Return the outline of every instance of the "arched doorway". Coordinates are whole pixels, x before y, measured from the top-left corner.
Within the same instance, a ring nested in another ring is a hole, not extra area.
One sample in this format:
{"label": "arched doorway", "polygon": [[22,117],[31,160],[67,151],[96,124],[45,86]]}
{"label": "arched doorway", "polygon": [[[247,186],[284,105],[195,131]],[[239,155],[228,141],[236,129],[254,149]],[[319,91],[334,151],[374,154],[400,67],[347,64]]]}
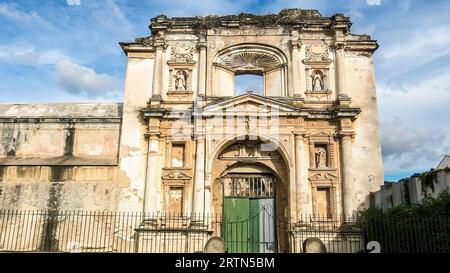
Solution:
{"label": "arched doorway", "polygon": [[282,252],[287,251],[288,246],[286,233],[287,223],[289,216],[288,201],[289,197],[287,192],[289,180],[288,169],[283,158],[277,149],[269,150],[264,150],[264,142],[260,140],[250,140],[236,140],[228,144],[217,157],[213,164],[213,173],[214,181],[212,191],[212,205],[215,213],[222,214],[222,226],[221,235],[225,241],[228,252],[248,252],[259,253]]}
{"label": "arched doorway", "polygon": [[276,251],[275,205],[275,189],[276,179],[274,174],[269,170],[262,168],[256,168],[252,165],[243,165],[232,169],[224,176],[221,179],[223,190],[223,236],[228,252],[235,252],[271,253]]}

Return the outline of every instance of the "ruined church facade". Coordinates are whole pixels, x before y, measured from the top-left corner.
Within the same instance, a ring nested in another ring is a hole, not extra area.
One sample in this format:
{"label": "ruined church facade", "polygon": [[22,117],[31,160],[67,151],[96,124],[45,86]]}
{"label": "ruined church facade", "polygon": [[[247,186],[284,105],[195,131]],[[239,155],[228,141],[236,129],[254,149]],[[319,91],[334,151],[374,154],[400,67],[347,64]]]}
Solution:
{"label": "ruined church facade", "polygon": [[[269,207],[275,219],[288,219],[297,223],[302,215],[328,215],[352,214],[367,207],[370,193],[378,190],[383,183],[383,174],[373,61],[372,55],[379,45],[368,36],[351,34],[351,21],[340,13],[327,18],[314,10],[287,9],[272,15],[241,14],[233,16],[179,17],[169,18],[161,14],[150,21],[151,36],[120,44],[128,59],[123,103],[0,105],[0,193],[2,208],[131,211],[205,214],[210,213],[234,216],[248,206]],[[235,94],[235,76],[243,74],[262,75],[264,84],[262,93]]]}
{"label": "ruined church facade", "polygon": [[[130,188],[139,189],[144,211],[153,212],[160,211],[206,213],[223,213],[226,197],[254,195],[273,197],[278,215],[294,218],[301,214],[351,214],[365,207],[369,193],[379,188],[383,180],[372,55],[378,46],[370,37],[350,34],[350,19],[339,14],[329,18],[323,17],[316,11],[302,10],[285,10],[276,15],[259,16],[242,14],[238,16],[177,18],[158,17],[151,19],[151,37],[138,39],[134,42],[121,44],[128,57],[124,109],[122,124],[119,170],[121,177]],[[258,74],[263,76],[264,86],[262,95],[251,93],[235,96],[235,75]],[[143,207],[137,196],[125,202],[118,202],[118,209],[130,210]],[[239,180],[246,177],[253,177],[243,181]]]}

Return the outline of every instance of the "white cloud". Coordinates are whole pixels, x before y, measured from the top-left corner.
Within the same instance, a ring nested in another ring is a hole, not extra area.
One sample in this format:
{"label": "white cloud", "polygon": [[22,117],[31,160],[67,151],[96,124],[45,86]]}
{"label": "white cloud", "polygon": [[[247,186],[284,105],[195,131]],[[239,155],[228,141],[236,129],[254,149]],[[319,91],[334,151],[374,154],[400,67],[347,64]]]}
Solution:
{"label": "white cloud", "polygon": [[426,27],[418,29],[415,29],[411,32],[406,32],[400,37],[393,38],[396,42],[382,48],[380,55],[381,62],[386,65],[386,69],[390,71],[392,76],[400,75],[404,73],[412,70],[436,59],[450,54],[450,25],[439,25],[441,26]]}
{"label": "white cloud", "polygon": [[169,16],[182,16],[205,15],[209,15],[213,14],[215,15],[238,14],[238,13],[248,11],[246,7],[250,7],[259,4],[254,0],[240,0],[242,1],[224,0],[220,1],[214,0],[205,0],[201,1],[195,0],[186,0],[181,3],[177,0],[167,0],[153,5],[158,5],[159,14],[163,13]]}
{"label": "white cloud", "polygon": [[450,124],[447,119],[450,115],[450,72],[449,67],[444,67],[422,80],[405,83],[399,86],[379,84],[378,89],[379,96],[378,100],[380,112],[382,143],[384,162],[386,172],[403,172],[408,171],[412,173],[434,167],[444,154],[450,153]]}
{"label": "white cloud", "polygon": [[0,16],[3,16],[15,21],[28,24],[33,23],[37,23],[46,25],[47,24],[43,18],[36,12],[34,11],[28,12],[24,12],[17,9],[15,4],[0,3]]}
{"label": "white cloud", "polygon": [[[400,111],[411,115],[415,115],[419,112],[423,114],[430,112],[435,113],[441,109],[448,111],[450,116],[450,107],[442,107],[450,104],[450,65],[439,69],[419,80],[402,81],[396,82],[390,85],[383,83],[378,84],[377,91],[379,95],[379,101],[380,107],[384,109],[385,112],[397,113]],[[441,118],[440,116],[436,116],[435,119]],[[428,120],[426,121],[430,122],[433,120]]]}
{"label": "white cloud", "polygon": [[385,168],[387,172],[404,171],[408,169],[420,169],[424,166],[435,167],[436,161],[440,160],[442,156],[446,154],[445,147],[449,147],[448,133],[440,128],[435,128],[431,129],[422,127],[405,125],[403,121],[397,116],[393,116],[391,120],[384,122],[382,126],[382,143]]}
{"label": "white cloud", "polygon": [[366,0],[367,4],[372,6],[373,5],[381,5],[381,2],[383,1],[379,0]]}
{"label": "white cloud", "polygon": [[81,5],[81,0],[66,0],[66,3],[71,6],[76,5]]}
{"label": "white cloud", "polygon": [[450,25],[443,26],[436,26],[434,27],[416,30],[412,33],[406,34],[409,38],[405,40],[397,40],[396,43],[385,50],[382,55],[383,59],[400,58],[404,58],[412,56],[418,56],[422,58],[429,59],[448,54],[450,50],[448,48],[450,41]]}
{"label": "white cloud", "polygon": [[0,62],[21,64],[24,65],[55,64],[61,59],[68,58],[61,50],[57,49],[51,49],[43,51],[38,51],[33,47],[14,45],[0,45]]}
{"label": "white cloud", "polygon": [[98,74],[91,68],[79,65],[67,59],[63,59],[56,63],[55,69],[57,81],[62,85],[64,89],[70,93],[92,98],[101,97],[116,97],[120,95],[122,91],[120,87],[121,85],[119,80],[106,74]]}

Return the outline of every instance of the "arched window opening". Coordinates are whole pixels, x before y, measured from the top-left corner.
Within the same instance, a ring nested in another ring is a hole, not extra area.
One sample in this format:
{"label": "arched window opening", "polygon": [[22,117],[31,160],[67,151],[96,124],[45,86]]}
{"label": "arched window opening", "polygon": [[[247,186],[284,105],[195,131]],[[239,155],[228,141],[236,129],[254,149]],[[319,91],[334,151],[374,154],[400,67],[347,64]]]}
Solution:
{"label": "arched window opening", "polygon": [[261,75],[253,74],[243,74],[239,75],[239,74],[235,76],[235,94],[233,95],[238,96],[244,94],[250,91],[255,94],[263,96],[264,94],[264,78],[262,74]]}
{"label": "arched window opening", "polygon": [[212,92],[214,96],[236,96],[252,91],[256,94],[266,96],[287,96],[287,67],[286,65],[287,61],[285,55],[278,49],[270,46],[259,44],[239,44],[222,50],[216,55],[213,61],[213,81]]}

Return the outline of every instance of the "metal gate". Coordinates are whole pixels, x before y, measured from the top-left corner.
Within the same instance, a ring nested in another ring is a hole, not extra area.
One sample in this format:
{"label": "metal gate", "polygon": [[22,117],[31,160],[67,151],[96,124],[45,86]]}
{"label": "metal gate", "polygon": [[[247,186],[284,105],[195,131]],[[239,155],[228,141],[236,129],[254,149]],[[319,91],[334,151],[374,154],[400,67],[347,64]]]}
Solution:
{"label": "metal gate", "polygon": [[232,253],[269,253],[276,252],[275,208],[274,195],[274,177],[266,175],[248,175],[230,175],[223,178],[224,192],[223,208],[224,212],[223,221],[223,236],[225,243],[226,251]]}

